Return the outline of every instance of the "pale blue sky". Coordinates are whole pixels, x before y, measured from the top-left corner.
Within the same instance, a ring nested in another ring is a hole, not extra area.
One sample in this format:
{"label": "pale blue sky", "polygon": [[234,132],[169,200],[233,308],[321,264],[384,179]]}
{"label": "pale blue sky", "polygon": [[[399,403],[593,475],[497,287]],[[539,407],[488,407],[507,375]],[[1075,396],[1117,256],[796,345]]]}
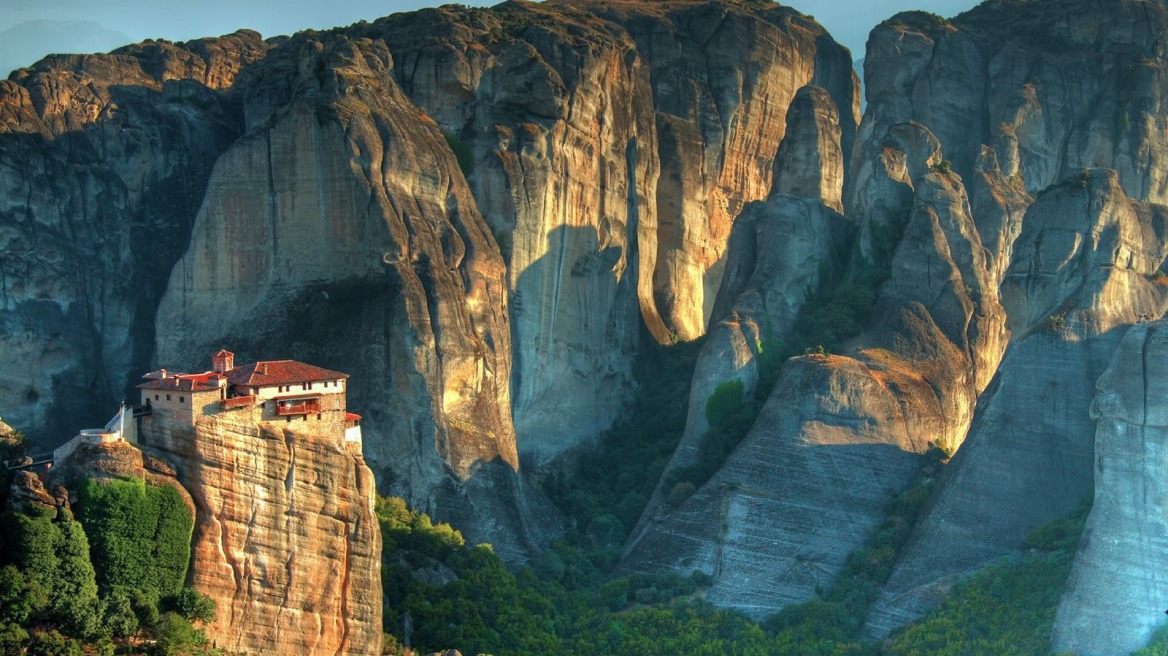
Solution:
{"label": "pale blue sky", "polygon": [[[370,20],[393,13],[442,4],[434,0],[206,0],[175,2],[164,0],[0,0],[0,32],[27,21],[41,19],[94,21],[106,28],[125,34],[135,41],[147,38],[163,38],[176,41],[228,33],[243,26],[254,29],[266,36],[291,33],[306,28],[320,29],[349,24],[362,19]],[[786,4],[813,15],[830,30],[834,37],[852,49],[854,58],[861,58],[867,33],[875,23],[901,10],[921,8],[950,17],[977,4],[977,0],[788,0]],[[483,6],[495,4],[494,0],[462,0],[463,4]],[[6,71],[11,63],[0,61],[0,71]]]}

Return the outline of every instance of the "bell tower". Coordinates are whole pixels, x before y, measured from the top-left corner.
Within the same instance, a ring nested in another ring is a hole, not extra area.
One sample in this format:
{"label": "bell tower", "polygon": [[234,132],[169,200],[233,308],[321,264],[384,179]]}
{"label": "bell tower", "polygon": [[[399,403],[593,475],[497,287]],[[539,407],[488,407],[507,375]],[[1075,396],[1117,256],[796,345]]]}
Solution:
{"label": "bell tower", "polygon": [[212,369],[217,373],[223,374],[234,368],[234,354],[224,349],[212,355]]}

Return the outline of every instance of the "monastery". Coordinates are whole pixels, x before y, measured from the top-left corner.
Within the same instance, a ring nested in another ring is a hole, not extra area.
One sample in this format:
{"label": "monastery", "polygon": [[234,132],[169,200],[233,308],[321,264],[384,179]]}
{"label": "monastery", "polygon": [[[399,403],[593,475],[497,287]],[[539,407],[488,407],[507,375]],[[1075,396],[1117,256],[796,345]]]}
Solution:
{"label": "monastery", "polygon": [[292,360],[261,361],[236,367],[232,351],[220,350],[211,357],[212,369],[201,373],[175,373],[162,369],[145,374],[145,381],[137,386],[140,391],[140,405],[129,408],[123,407],[104,428],[84,430],[53,452],[52,456],[37,464],[49,464],[66,459],[80,444],[110,442],[149,443],[162,436],[153,434],[183,426],[194,427],[202,417],[229,412],[251,412],[256,422],[327,422],[343,429],[343,447],[360,456],[362,443],[361,416],[346,410],[346,374]]}

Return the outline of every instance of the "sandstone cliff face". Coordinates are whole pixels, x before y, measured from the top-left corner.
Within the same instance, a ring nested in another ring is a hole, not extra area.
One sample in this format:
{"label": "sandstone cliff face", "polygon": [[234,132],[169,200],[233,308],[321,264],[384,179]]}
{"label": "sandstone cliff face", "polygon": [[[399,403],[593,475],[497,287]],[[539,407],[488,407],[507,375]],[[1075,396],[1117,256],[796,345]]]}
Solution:
{"label": "sandstone cliff face", "polygon": [[202,415],[193,426],[159,410],[143,419],[139,439],[143,449],[173,464],[178,480],[188,489],[197,509],[192,549],[191,582],[195,588],[218,601],[216,620],[205,628],[210,639],[223,649],[248,653],[297,654],[378,654],[381,646],[380,530],[373,512],[375,485],[373,474],[357,450],[346,448],[341,413],[324,413],[324,420],[262,421],[260,407],[245,407]]}
{"label": "sandstone cliff face", "polygon": [[[555,527],[525,514],[515,523],[472,511],[476,502],[465,483],[484,467],[507,469],[514,478],[518,463],[510,412],[510,355],[504,266],[488,229],[441,134],[400,91],[390,74],[393,62],[385,43],[336,33],[318,38],[310,35],[287,42],[238,81],[248,131],[217,162],[195,223],[189,250],[175,268],[156,318],[158,361],[198,368],[212,350],[229,345],[244,359],[290,357],[321,363],[354,374],[353,405],[366,414],[367,456],[381,475],[381,485],[446,519],[458,521],[473,539],[495,543],[507,558],[519,558]],[[519,504],[523,489],[515,482],[512,491],[485,492]]]}
{"label": "sandstone cliff face", "polygon": [[403,61],[394,71],[413,99],[447,131],[464,140],[473,154],[472,190],[491,227],[503,242],[508,263],[514,390],[512,409],[522,448],[539,462],[587,439],[592,439],[612,422],[632,387],[631,361],[640,340],[642,305],[648,310],[647,323],[660,326],[651,305],[651,275],[655,255],[658,160],[647,67],[626,35],[605,30],[605,24],[585,14],[516,3],[490,11],[443,9],[389,19],[384,37]]}
{"label": "sandstone cliff face", "polygon": [[1168,324],[1163,321],[1131,327],[1121,341],[1107,370],[1098,380],[1091,415],[1096,421],[1094,476],[1094,501],[1057,614],[1052,637],[1053,649],[1091,656],[1134,652],[1146,645],[1163,621],[1161,603],[1168,594],[1168,583],[1162,575],[1162,566],[1168,556],[1168,528],[1166,524],[1165,447],[1168,436],[1168,417],[1165,413],[1168,385],[1162,364],[1168,356]]}
{"label": "sandstone cliff face", "polygon": [[810,82],[823,86],[846,115],[841,122],[845,150],[854,132],[857,97],[846,51],[835,45],[817,25],[786,9],[748,10],[731,4],[682,2],[667,8],[638,2],[591,4],[510,2],[488,11],[443,8],[376,23],[400,62],[394,73],[413,100],[473,151],[472,190],[493,230],[503,238],[509,267],[514,365],[513,409],[521,450],[542,461],[594,436],[611,423],[633,383],[631,365],[644,325],[658,342],[695,338],[705,331],[720,279],[731,223],[746,202],[766,197],[772,183],[772,163],[784,133],[784,117],[796,91]]}
{"label": "sandstone cliff face", "polygon": [[1026,214],[1001,291],[1013,334],[1011,345],[964,444],[949,467],[867,622],[868,635],[880,636],[933,608],[956,579],[1019,549],[1027,531],[1074,510],[1091,493],[1095,429],[1089,411],[1097,379],[1108,364],[1125,325],[1163,315],[1168,306],[1168,290],[1160,283],[1167,256],[1168,209],[1127,199],[1113,171],[1095,170],[1078,174],[1041,194]]}
{"label": "sandstone cliff face", "polygon": [[883,187],[903,185],[912,204],[898,209],[909,212],[900,243],[891,259],[891,277],[882,287],[868,328],[845,355],[805,356],[788,361],[756,424],[718,473],[673,513],[653,520],[633,542],[623,566],[631,570],[667,566],[683,571],[701,569],[715,577],[707,599],[759,616],[812,597],[840,571],[849,552],[860,546],[881,521],[889,497],[912,480],[922,454],[933,444],[952,450],[960,445],[971,420],[977,396],[989,378],[980,368],[994,369],[1005,345],[1004,315],[962,183],[956,175],[929,170],[941,158],[935,137],[918,124],[902,124],[889,129],[879,165],[884,177],[873,175],[867,184]]}
{"label": "sandstone cliff face", "polygon": [[127,384],[147,367],[153,346],[153,315],[170,269],[185,247],[212,163],[239,132],[238,114],[228,96],[217,92],[230,86],[237,72],[265,54],[268,47],[255,32],[242,31],[224,38],[177,45],[161,42],[129,46],[109,55],[53,56],[0,82],[0,385],[0,403],[9,419],[38,438],[72,434],[80,426],[102,419],[111,401],[121,397]]}
{"label": "sandstone cliff face", "polygon": [[[787,339],[801,306],[820,285],[821,270],[832,265],[851,231],[840,213],[843,176],[843,161],[838,110],[825,90],[817,87],[803,87],[789,108],[785,136],[776,159],[774,191],[765,203],[749,203],[735,221],[714,316],[722,317],[712,326],[697,361],[691,385],[685,430],[666,470],[690,466],[698,459],[701,441],[709,426],[705,413],[706,402],[720,385],[731,380],[741,381],[748,396],[753,394],[760,375],[759,358],[764,347],[776,349]],[[649,503],[637,531],[657,513],[667,492],[662,480]]]}

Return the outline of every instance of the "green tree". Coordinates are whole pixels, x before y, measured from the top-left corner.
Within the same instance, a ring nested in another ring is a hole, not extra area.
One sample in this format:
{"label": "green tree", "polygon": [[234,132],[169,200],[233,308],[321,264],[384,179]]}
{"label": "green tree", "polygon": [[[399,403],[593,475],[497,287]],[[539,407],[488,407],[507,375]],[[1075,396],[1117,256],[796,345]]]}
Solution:
{"label": "green tree", "polygon": [[193,530],[193,518],[179,492],[169,485],[155,486],[136,480],[87,480],[79,488],[79,518],[93,542],[92,558],[101,590],[106,594],[119,590],[130,591],[143,590],[158,598],[177,595],[183,587],[190,558],[190,542]]}
{"label": "green tree", "polygon": [[[95,632],[100,624],[101,610],[93,568],[89,559],[89,545],[83,527],[65,514],[56,522],[57,510],[35,506],[29,506],[23,509],[6,511],[0,522],[8,536],[10,563],[22,572],[26,591],[30,617],[36,620],[60,624],[70,635],[87,636]],[[9,574],[9,585],[16,583]]]}
{"label": "green tree", "polygon": [[217,605],[215,600],[189,587],[184,587],[175,598],[174,605],[176,611],[183,617],[191,622],[208,623],[214,621]]}
{"label": "green tree", "polygon": [[106,602],[104,626],[116,637],[127,637],[136,633],[139,627],[139,619],[135,613],[129,597],[125,592],[117,591],[110,595]]}
{"label": "green tree", "polygon": [[0,656],[21,656],[24,652],[24,645],[29,638],[28,632],[21,626],[17,623],[10,623],[0,623]]}
{"label": "green tree", "polygon": [[177,656],[201,652],[206,644],[206,636],[202,631],[197,629],[188,621],[179,614],[172,612],[163,613],[155,630],[156,642],[154,652],[157,656]]}
{"label": "green tree", "polygon": [[79,643],[66,637],[54,630],[51,630],[34,634],[27,644],[27,656],[83,656],[83,652]]}
{"label": "green tree", "polygon": [[35,600],[30,593],[23,573],[14,566],[10,565],[0,569],[0,623],[8,623],[23,624],[28,621],[35,604],[46,605],[48,600]]}

